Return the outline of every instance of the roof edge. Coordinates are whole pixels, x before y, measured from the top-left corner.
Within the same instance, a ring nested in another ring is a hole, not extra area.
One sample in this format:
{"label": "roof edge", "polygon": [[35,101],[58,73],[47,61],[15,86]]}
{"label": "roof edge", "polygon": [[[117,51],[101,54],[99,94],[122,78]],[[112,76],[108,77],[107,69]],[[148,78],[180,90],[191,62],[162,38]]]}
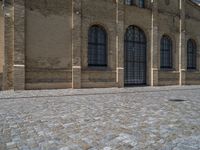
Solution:
{"label": "roof edge", "polygon": [[193,5],[199,9],[200,9],[200,3],[198,4],[199,3],[192,1],[194,0],[188,0],[186,1]]}

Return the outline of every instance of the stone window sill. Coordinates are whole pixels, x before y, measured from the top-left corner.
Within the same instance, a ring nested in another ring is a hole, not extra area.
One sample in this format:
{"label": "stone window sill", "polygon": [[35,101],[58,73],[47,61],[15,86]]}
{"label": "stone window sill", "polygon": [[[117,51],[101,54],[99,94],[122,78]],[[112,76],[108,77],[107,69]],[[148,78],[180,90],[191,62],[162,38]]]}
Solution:
{"label": "stone window sill", "polygon": [[187,69],[187,72],[200,72],[196,69]]}
{"label": "stone window sill", "polygon": [[160,68],[160,71],[170,71],[168,72],[173,71],[177,71],[173,68]]}
{"label": "stone window sill", "polygon": [[97,67],[93,66],[95,67],[89,67],[83,68],[83,71],[110,71],[113,70],[109,67],[103,66]]}

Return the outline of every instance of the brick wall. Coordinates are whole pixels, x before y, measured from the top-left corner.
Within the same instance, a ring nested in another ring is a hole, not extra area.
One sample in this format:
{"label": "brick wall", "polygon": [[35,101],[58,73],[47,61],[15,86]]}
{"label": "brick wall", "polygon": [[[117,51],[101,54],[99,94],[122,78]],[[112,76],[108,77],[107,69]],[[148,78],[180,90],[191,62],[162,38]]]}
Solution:
{"label": "brick wall", "polygon": [[[4,20],[3,11],[2,7],[0,9],[0,90],[2,86],[3,74],[3,70],[4,56]],[[2,6],[2,2],[0,0],[0,7],[1,5]]]}
{"label": "brick wall", "polygon": [[[36,0],[32,1],[16,0],[14,4],[15,9],[13,9],[13,0],[9,0],[11,5],[6,6],[6,12],[10,15],[6,15],[4,25],[0,23],[0,32],[5,27],[5,61],[3,81],[4,89],[35,89],[60,88],[113,87],[124,87],[124,35],[127,28],[131,25],[137,26],[143,30],[146,36],[147,43],[147,85],[168,85],[189,84],[193,83],[192,78],[200,81],[199,77],[200,63],[200,16],[200,7],[187,0],[182,0],[182,4],[177,1],[165,1],[161,0],[155,1],[152,5],[150,0],[146,0],[145,8],[139,8],[135,6],[125,6],[123,0],[119,0],[115,1],[111,0],[86,0],[82,1],[76,0],[62,0],[56,1]],[[92,68],[88,67],[88,31],[91,25],[100,25],[104,27],[108,35],[108,67],[104,68]],[[169,35],[173,42],[173,68],[169,70],[160,69],[160,40],[163,34]],[[187,60],[186,51],[186,42],[190,37],[196,41],[198,49],[197,69],[194,73],[190,73],[186,67]],[[0,59],[0,72],[3,70],[2,65],[3,59]],[[0,57],[3,57],[2,43],[1,45]]]}

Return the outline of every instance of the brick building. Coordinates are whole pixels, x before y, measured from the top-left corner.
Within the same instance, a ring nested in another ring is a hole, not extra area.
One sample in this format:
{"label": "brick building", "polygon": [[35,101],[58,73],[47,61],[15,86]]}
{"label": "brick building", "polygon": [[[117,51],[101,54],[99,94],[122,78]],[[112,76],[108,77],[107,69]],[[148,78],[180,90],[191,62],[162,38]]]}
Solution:
{"label": "brick building", "polygon": [[0,85],[3,90],[13,89],[18,90],[28,89],[71,88],[123,87],[132,85],[136,86],[143,85],[151,86],[170,85],[181,85],[200,84],[200,7],[195,3],[190,0],[4,0],[0,0],[2,7],[0,10]]}

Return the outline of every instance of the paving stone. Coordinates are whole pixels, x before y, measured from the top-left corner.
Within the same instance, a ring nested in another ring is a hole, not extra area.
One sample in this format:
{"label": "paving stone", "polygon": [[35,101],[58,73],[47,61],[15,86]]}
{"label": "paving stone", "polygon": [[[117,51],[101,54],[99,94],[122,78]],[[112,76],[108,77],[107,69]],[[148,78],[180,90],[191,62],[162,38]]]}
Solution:
{"label": "paving stone", "polygon": [[11,142],[6,144],[7,149],[12,149],[17,147],[17,144],[15,142]]}
{"label": "paving stone", "polygon": [[17,148],[10,148],[12,149],[8,149],[11,150],[20,150]]}
{"label": "paving stone", "polygon": [[[97,150],[101,149],[110,150],[120,149],[129,150],[158,150],[200,150],[200,86],[172,86],[170,87],[149,87],[127,88],[122,89],[114,88],[106,89],[58,90],[26,91],[15,92],[13,91],[0,92],[0,149],[4,149],[35,150],[80,150]],[[168,100],[170,99],[182,99],[187,101],[179,102],[173,102]]]}
{"label": "paving stone", "polygon": [[104,147],[103,150],[112,150],[112,148],[110,147]]}

